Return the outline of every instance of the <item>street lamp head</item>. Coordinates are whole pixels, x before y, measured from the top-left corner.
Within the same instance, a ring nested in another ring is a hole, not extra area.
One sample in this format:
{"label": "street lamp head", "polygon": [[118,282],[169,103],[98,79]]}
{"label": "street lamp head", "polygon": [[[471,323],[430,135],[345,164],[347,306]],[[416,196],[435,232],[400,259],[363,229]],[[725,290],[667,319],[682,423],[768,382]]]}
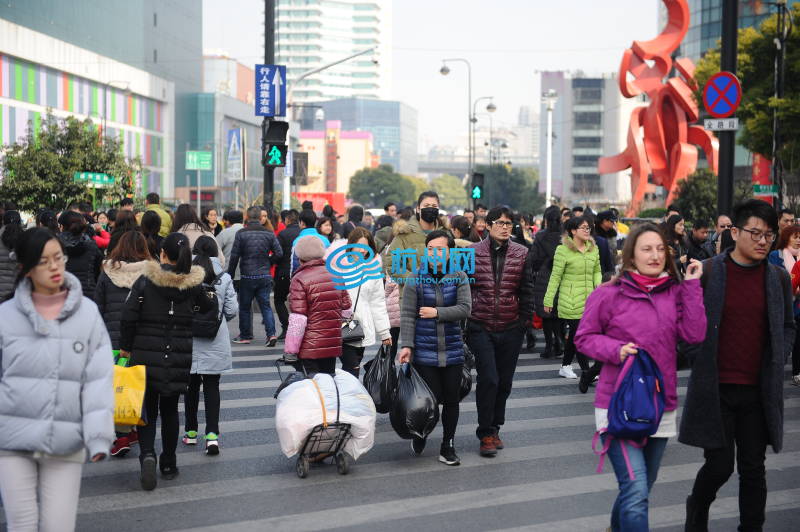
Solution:
{"label": "street lamp head", "polygon": [[445,76],[449,74],[450,72],[450,68],[445,64],[444,63],[440,69],[440,73]]}
{"label": "street lamp head", "polygon": [[486,110],[491,113],[495,112],[497,108],[493,102],[491,102],[487,105]]}
{"label": "street lamp head", "polygon": [[317,122],[321,122],[324,120],[325,116],[324,110],[320,108],[315,111],[315,119]]}

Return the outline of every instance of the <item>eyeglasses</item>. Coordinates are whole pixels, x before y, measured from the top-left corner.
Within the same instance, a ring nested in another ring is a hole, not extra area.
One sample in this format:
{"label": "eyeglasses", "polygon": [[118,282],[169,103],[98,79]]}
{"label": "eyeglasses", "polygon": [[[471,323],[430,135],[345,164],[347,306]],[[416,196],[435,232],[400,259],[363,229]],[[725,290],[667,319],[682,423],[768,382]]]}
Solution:
{"label": "eyeglasses", "polygon": [[513,222],[509,221],[503,221],[497,220],[491,223],[494,225],[499,225],[500,227],[504,227],[509,228],[513,226]]}
{"label": "eyeglasses", "polygon": [[749,233],[753,242],[760,242],[761,238],[765,238],[767,243],[771,243],[775,241],[777,237],[776,233],[769,232],[765,233],[757,230],[746,229],[744,228],[739,228],[740,230]]}
{"label": "eyeglasses", "polygon": [[55,265],[64,264],[68,261],[68,257],[64,254],[60,254],[52,258],[52,260],[49,258],[43,258],[38,262],[37,267],[44,268],[49,267],[51,263]]}
{"label": "eyeglasses", "polygon": [[587,225],[583,225],[585,226],[579,226],[578,229],[581,230],[585,231],[589,231],[592,229]]}

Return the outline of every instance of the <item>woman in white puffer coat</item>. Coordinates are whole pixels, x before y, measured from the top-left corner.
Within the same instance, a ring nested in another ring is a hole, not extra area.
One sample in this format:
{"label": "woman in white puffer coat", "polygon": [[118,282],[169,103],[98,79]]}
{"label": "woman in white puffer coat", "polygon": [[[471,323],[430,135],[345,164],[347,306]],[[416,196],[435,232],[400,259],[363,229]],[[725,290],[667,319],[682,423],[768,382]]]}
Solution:
{"label": "woman in white puffer coat", "polygon": [[[326,252],[326,257],[336,252],[340,247],[358,244],[370,247],[378,268],[367,267],[377,272],[377,278],[368,279],[358,286],[347,290],[352,304],[350,311],[359,322],[364,332],[364,340],[356,342],[343,343],[341,357],[342,369],[357,377],[359,376],[361,362],[366,348],[376,343],[376,340],[387,346],[392,346],[389,316],[387,310],[386,300],[381,272],[380,258],[376,254],[376,248],[374,240],[370,232],[362,227],[356,227],[350,232],[346,241],[341,241],[342,245],[332,244]],[[350,275],[354,272],[343,272]]]}

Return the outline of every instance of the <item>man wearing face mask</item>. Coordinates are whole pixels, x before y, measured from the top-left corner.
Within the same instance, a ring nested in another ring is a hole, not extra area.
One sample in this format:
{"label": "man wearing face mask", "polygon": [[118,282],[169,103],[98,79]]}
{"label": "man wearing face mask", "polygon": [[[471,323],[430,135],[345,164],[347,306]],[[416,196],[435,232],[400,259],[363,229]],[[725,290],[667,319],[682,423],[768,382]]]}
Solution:
{"label": "man wearing face mask", "polygon": [[403,264],[393,266],[392,253],[395,250],[415,250],[417,257],[417,264],[420,264],[419,259],[425,251],[425,239],[432,231],[441,229],[447,230],[439,218],[439,206],[440,202],[438,194],[433,191],[426,191],[419,195],[416,215],[407,222],[397,221],[393,227],[394,237],[387,251],[388,257],[384,260],[383,265],[386,272],[393,277],[402,277],[413,276],[415,268],[410,258],[406,257]]}
{"label": "man wearing face mask", "polygon": [[486,457],[493,457],[505,446],[499,436],[500,427],[504,424],[506,402],[509,396],[526,326],[532,319],[534,307],[532,255],[525,246],[510,241],[513,220],[511,211],[505,207],[496,207],[487,212],[486,220],[489,228],[489,238],[471,246],[475,251],[474,283],[471,287],[472,301],[472,313],[467,325],[466,337],[468,345],[475,355],[478,377],[476,391],[478,418],[477,436],[480,440],[480,455]]}

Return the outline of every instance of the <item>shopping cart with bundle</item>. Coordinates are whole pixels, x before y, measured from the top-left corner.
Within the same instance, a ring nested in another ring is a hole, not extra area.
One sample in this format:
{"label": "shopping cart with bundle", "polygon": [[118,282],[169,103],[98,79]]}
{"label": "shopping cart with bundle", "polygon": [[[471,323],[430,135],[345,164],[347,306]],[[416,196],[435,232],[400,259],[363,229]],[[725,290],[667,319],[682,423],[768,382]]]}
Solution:
{"label": "shopping cart with bundle", "polygon": [[[335,421],[329,422],[327,418],[327,412],[322,393],[316,381],[309,376],[300,363],[303,378],[290,379],[289,385],[307,379],[312,382],[319,397],[322,410],[323,422],[314,426],[300,448],[296,462],[296,473],[299,478],[306,478],[312,464],[322,464],[329,460],[331,464],[335,464],[340,475],[348,475],[353,459],[343,450],[352,437],[351,424],[340,422],[340,399],[338,386],[332,378],[336,391],[336,397],[337,401]],[[282,358],[275,361],[275,365],[282,383],[275,395],[277,397],[281,390],[286,387],[281,370],[282,365],[294,367],[292,363]]]}

